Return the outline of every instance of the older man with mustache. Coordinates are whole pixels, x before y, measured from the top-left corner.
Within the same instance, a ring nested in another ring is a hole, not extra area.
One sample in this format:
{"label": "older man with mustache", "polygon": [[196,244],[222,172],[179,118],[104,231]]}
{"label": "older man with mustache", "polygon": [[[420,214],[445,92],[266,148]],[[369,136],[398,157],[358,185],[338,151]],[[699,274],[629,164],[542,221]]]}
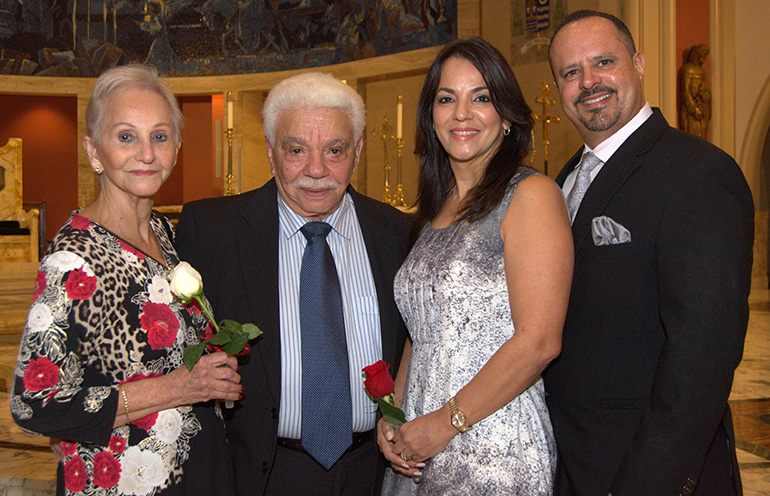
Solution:
{"label": "older man with mustache", "polygon": [[586,143],[557,176],[570,212],[575,250],[575,269],[561,352],[544,374],[547,399],[559,452],[555,496],[653,496],[670,495],[725,496],[742,494],[728,400],[735,368],[740,361],[747,324],[754,222],[752,196],[737,163],[725,153],[702,139],[669,127],[659,109],[651,108],[643,96],[644,54],[637,52],[627,27],[614,16],[594,11],[579,11],[568,15],[552,37],[549,59],[565,113]]}
{"label": "older man with mustache", "polygon": [[177,246],[181,256],[201,271],[209,299],[218,318],[255,323],[264,331],[240,363],[244,399],[225,414],[238,495],[324,494],[353,496],[378,494],[385,464],[375,446],[376,405],[366,396],[361,375],[362,368],[383,359],[397,370],[407,333],[393,299],[393,279],[408,251],[408,217],[392,207],[358,194],[349,184],[362,150],[365,115],[363,101],[353,89],[327,74],[307,73],[281,81],[269,93],[262,112],[267,143],[267,153],[274,178],[261,188],[238,196],[204,200],[185,205],[178,227]]}

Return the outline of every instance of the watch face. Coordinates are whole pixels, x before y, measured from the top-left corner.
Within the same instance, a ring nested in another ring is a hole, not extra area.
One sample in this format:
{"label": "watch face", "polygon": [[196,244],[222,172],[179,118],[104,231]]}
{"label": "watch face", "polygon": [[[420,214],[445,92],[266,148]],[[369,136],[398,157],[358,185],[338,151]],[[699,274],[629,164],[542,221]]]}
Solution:
{"label": "watch face", "polygon": [[451,421],[453,426],[458,429],[461,430],[465,427],[465,418],[458,413],[454,413],[451,417]]}

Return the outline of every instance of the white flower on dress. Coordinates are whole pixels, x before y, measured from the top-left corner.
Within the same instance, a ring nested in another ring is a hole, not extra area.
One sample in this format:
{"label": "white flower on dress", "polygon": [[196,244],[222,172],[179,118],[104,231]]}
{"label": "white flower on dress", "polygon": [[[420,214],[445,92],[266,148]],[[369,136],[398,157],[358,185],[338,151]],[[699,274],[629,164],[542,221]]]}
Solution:
{"label": "white flower on dress", "polygon": [[135,445],[126,449],[121,458],[121,474],[118,486],[118,493],[127,495],[145,496],[152,492],[156,487],[161,485],[168,477],[168,471],[160,455],[148,450],[143,450]]}
{"label": "white flower on dress", "polygon": [[172,303],[173,299],[169,284],[166,278],[162,276],[156,275],[153,276],[151,281],[148,285],[149,301],[156,303],[167,304]]}
{"label": "white flower on dress", "polygon": [[84,260],[79,256],[73,253],[65,251],[59,251],[49,256],[46,263],[54,266],[62,273],[77,269],[84,265]]}
{"label": "white flower on dress", "polygon": [[167,444],[171,444],[175,443],[181,433],[183,420],[179,411],[175,408],[171,409],[159,411],[157,419],[152,429],[159,440]]}
{"label": "white flower on dress", "polygon": [[30,310],[27,321],[27,326],[30,332],[35,333],[47,330],[52,325],[54,320],[52,312],[48,305],[41,303],[35,303]]}

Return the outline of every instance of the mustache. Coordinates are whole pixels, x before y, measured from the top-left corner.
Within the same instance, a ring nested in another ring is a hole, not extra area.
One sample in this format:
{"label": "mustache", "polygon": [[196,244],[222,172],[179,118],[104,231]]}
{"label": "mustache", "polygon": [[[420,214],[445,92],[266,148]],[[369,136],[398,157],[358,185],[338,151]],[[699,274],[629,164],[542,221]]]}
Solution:
{"label": "mustache", "polygon": [[297,188],[316,189],[335,189],[339,187],[340,183],[336,181],[329,179],[320,179],[304,178],[300,178],[292,182],[292,185]]}
{"label": "mustache", "polygon": [[594,95],[599,93],[608,92],[614,94],[618,93],[616,89],[609,87],[600,86],[592,89],[583,91],[574,99],[573,103],[576,105],[582,101]]}

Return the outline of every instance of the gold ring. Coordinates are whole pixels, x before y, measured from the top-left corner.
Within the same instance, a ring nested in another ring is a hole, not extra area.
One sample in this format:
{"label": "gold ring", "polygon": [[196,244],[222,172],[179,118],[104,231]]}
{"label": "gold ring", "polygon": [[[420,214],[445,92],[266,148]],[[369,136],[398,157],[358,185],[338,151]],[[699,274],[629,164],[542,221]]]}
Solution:
{"label": "gold ring", "polygon": [[399,456],[405,461],[407,461],[411,460],[411,456],[406,456],[405,451],[406,450],[402,450],[402,451]]}

